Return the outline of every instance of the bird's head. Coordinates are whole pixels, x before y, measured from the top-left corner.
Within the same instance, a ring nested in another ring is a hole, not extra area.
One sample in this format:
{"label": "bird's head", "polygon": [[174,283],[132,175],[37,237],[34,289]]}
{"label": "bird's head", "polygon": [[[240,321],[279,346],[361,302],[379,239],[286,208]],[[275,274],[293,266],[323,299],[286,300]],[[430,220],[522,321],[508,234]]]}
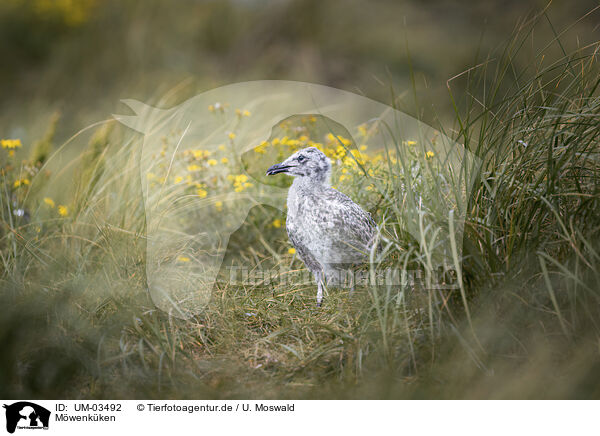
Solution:
{"label": "bird's head", "polygon": [[315,147],[309,147],[298,151],[279,164],[274,165],[269,168],[266,173],[269,176],[281,173],[285,173],[292,176],[306,178],[319,183],[328,183],[330,178],[331,168],[330,159],[322,152]]}

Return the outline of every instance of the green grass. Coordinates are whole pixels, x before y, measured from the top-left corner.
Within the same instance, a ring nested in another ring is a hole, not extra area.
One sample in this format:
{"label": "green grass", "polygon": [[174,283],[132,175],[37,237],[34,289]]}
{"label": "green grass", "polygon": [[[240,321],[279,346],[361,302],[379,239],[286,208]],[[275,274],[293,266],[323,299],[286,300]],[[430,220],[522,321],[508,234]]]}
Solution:
{"label": "green grass", "polygon": [[[600,182],[600,107],[597,45],[578,49],[552,61],[531,59],[531,69],[515,71],[513,62],[535,28],[529,25],[518,31],[504,50],[455,80],[466,80],[467,94],[450,97],[456,105],[456,126],[446,132],[482,159],[482,168],[465,168],[462,177],[475,180],[466,211],[465,235],[461,248],[453,241],[454,264],[458,267],[459,289],[442,291],[417,286],[359,289],[351,298],[346,292],[330,291],[321,310],[315,307],[314,287],[302,284],[279,287],[220,283],[204,313],[185,321],[156,309],[145,288],[145,222],[138,167],[142,141],[124,128],[113,124],[83,132],[44,164],[21,165],[3,156],[0,243],[1,254],[0,389],[5,398],[260,398],[597,398],[600,394],[600,288]],[[431,236],[424,227],[419,241],[403,232],[398,190],[375,184],[383,200],[374,212],[383,228],[387,248],[381,264],[421,270],[426,280],[432,273],[426,242]],[[261,233],[260,220],[271,211],[256,208],[234,242],[244,251],[242,235]],[[44,189],[54,189],[56,203],[69,204],[69,214],[63,218],[39,205]],[[28,191],[14,189],[12,181],[16,173],[36,174]],[[14,216],[15,200],[29,209],[31,221]],[[251,253],[247,257],[277,262],[269,249]],[[270,243],[281,253],[286,245],[283,229]],[[90,144],[85,154],[69,151],[75,142]],[[390,166],[390,179],[401,170]],[[43,139],[45,153],[52,134]],[[303,267],[297,260],[288,269]],[[46,160],[33,155],[32,162]],[[561,44],[559,34],[552,43]]]}

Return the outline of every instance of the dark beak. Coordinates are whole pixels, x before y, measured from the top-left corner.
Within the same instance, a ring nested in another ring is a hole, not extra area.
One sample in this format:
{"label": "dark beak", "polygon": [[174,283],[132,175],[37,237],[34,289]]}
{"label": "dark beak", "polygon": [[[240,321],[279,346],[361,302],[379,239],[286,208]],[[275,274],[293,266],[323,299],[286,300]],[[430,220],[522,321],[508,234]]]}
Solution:
{"label": "dark beak", "polygon": [[277,164],[272,166],[266,171],[266,175],[271,176],[269,175],[274,175],[279,173],[283,173],[287,172],[288,169],[292,167],[292,166],[280,164]]}

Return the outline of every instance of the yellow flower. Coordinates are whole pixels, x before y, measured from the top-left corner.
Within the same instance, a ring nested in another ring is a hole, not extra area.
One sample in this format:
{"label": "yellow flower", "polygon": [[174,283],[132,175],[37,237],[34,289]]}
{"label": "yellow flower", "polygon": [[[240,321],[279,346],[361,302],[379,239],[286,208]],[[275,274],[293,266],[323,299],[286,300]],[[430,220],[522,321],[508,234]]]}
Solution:
{"label": "yellow flower", "polygon": [[229,174],[227,177],[227,179],[233,182],[234,190],[236,192],[241,192],[245,189],[253,186],[253,184],[249,182],[248,183],[248,178],[245,174],[241,174],[236,176]]}
{"label": "yellow flower", "polygon": [[280,144],[281,140],[279,138],[275,138],[270,142],[274,145],[276,145]]}
{"label": "yellow flower", "polygon": [[19,148],[23,145],[22,144],[20,139],[1,139],[0,144],[3,148],[8,149],[12,149]]}
{"label": "yellow flower", "polygon": [[178,261],[183,262],[190,262],[190,258],[185,256],[179,256],[177,259]]}
{"label": "yellow flower", "polygon": [[21,180],[16,180],[13,185],[16,188],[25,185],[29,185],[29,183],[30,183],[28,179],[19,179]]}
{"label": "yellow flower", "polygon": [[187,166],[187,170],[191,172],[198,171],[202,168],[201,167],[195,164],[192,164]]}
{"label": "yellow flower", "polygon": [[427,151],[426,154],[426,158],[429,159],[434,157],[435,155],[436,154],[432,151]]}
{"label": "yellow flower", "polygon": [[51,198],[47,197],[43,199],[44,203],[50,207],[53,208],[55,207],[55,203]]}
{"label": "yellow flower", "polygon": [[217,165],[218,161],[215,159],[209,159],[207,162],[208,165],[211,166]]}
{"label": "yellow flower", "polygon": [[197,159],[201,159],[209,157],[211,153],[209,150],[193,150],[192,152],[195,158]]}
{"label": "yellow flower", "polygon": [[151,172],[148,172],[147,175],[147,179],[150,180],[154,178],[155,176],[155,174]]}
{"label": "yellow flower", "polygon": [[258,146],[254,148],[254,151],[257,153],[264,154],[266,151],[266,147],[270,146],[269,145],[269,142],[265,141],[262,141]]}
{"label": "yellow flower", "polygon": [[209,193],[205,190],[200,188],[201,189],[197,189],[197,195],[201,198],[206,198],[208,194]]}
{"label": "yellow flower", "polygon": [[363,152],[361,151],[366,151],[367,149],[367,145],[364,145],[364,144],[360,146],[360,151]]}
{"label": "yellow flower", "polygon": [[226,151],[226,146],[224,144],[220,144],[218,147],[218,149],[222,151]]}
{"label": "yellow flower", "polygon": [[295,248],[289,248],[288,251],[289,254],[294,255],[296,252]]}
{"label": "yellow flower", "polygon": [[275,219],[272,223],[273,227],[278,228],[280,228],[282,225],[282,223],[280,219]]}
{"label": "yellow flower", "polygon": [[208,108],[208,109],[210,112],[214,112],[215,110],[214,106],[213,105],[209,105]]}
{"label": "yellow flower", "polygon": [[309,138],[305,135],[300,136],[299,139],[298,137],[299,141],[304,141],[302,142],[308,141]]}
{"label": "yellow flower", "polygon": [[251,112],[247,110],[244,110],[243,112],[243,116],[249,117],[251,116]]}
{"label": "yellow flower", "polygon": [[228,135],[229,139],[233,140],[234,139],[236,138],[236,134],[234,132],[230,132]]}
{"label": "yellow flower", "polygon": [[340,135],[338,135],[337,138],[337,140],[341,142],[344,146],[348,146],[351,145],[352,141],[351,140],[344,137]]}
{"label": "yellow flower", "polygon": [[64,217],[68,215],[68,211],[67,207],[63,205],[59,205],[58,208],[58,212],[60,216]]}
{"label": "yellow flower", "polygon": [[216,201],[214,205],[217,210],[217,211],[221,212],[223,207],[223,202],[221,201]]}
{"label": "yellow flower", "polygon": [[176,178],[175,176],[174,183],[176,184],[181,183],[183,181],[183,177],[181,176],[177,176]]}
{"label": "yellow flower", "polygon": [[413,146],[417,144],[417,142],[413,140],[408,140],[410,141],[406,141],[406,145],[409,146]]}
{"label": "yellow flower", "polygon": [[227,157],[223,157],[221,160],[221,161],[223,164],[227,164],[229,161]]}
{"label": "yellow flower", "polygon": [[239,109],[235,109],[235,112],[238,117],[241,117],[242,115],[242,111]]}

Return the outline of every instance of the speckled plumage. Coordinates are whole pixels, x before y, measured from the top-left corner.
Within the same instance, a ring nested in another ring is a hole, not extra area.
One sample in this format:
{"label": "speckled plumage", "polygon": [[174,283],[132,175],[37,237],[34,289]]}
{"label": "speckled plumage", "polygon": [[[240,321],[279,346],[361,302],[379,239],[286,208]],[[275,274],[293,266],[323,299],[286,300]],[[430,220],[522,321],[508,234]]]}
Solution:
{"label": "speckled plumage", "polygon": [[318,148],[310,147],[297,152],[281,163],[273,166],[267,172],[268,176],[283,172],[296,177],[288,193],[286,226],[289,238],[301,259],[314,275],[318,285],[317,304],[321,305],[324,282],[335,283],[341,272],[347,269],[349,265],[366,262],[376,235],[376,226],[370,215],[348,197],[330,186],[331,165],[329,160]]}

